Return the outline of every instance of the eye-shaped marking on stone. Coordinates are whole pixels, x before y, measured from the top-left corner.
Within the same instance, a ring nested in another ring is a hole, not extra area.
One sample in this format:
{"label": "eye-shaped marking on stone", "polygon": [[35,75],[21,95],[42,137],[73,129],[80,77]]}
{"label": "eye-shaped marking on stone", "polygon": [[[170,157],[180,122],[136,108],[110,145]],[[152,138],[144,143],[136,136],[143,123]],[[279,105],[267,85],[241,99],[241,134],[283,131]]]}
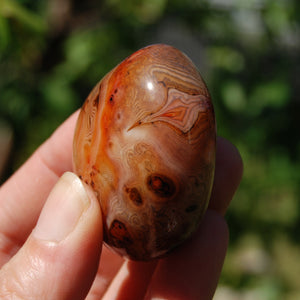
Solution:
{"label": "eye-shaped marking on stone", "polygon": [[135,188],[125,188],[126,193],[128,193],[129,197],[129,198],[132,202],[133,203],[137,206],[141,206],[143,204],[143,200],[137,188],[133,187]]}
{"label": "eye-shaped marking on stone", "polygon": [[132,242],[131,238],[124,223],[118,220],[114,220],[111,225],[109,231],[110,235],[115,239],[118,240],[118,243],[125,244],[131,244]]}
{"label": "eye-shaped marking on stone", "polygon": [[172,196],[175,192],[176,188],[174,183],[171,179],[164,175],[160,174],[152,174],[148,176],[147,181],[147,185],[149,189],[150,190],[158,196],[160,197],[167,198]]}
{"label": "eye-shaped marking on stone", "polygon": [[200,113],[204,113],[208,110],[210,106],[209,101],[205,96],[201,95],[190,95],[186,93],[179,91],[175,89],[169,89],[167,100],[164,106],[158,111],[147,115],[143,118],[135,123],[129,130],[137,126],[142,125],[147,123],[160,122],[164,122],[169,124],[179,129],[184,133],[189,132],[197,120]]}

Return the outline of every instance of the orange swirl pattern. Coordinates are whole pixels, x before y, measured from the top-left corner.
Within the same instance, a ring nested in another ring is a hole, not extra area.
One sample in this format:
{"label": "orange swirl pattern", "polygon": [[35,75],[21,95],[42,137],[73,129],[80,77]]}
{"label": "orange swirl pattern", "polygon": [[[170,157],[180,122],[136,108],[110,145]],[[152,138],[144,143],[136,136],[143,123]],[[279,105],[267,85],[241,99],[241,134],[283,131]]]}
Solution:
{"label": "orange swirl pattern", "polygon": [[175,127],[184,133],[186,133],[190,131],[194,125],[200,113],[204,113],[211,107],[210,102],[205,96],[199,95],[190,95],[171,88],[168,92],[167,101],[165,105],[158,111],[154,113],[150,113],[142,119],[135,123],[130,129],[134,128],[133,127],[147,123],[160,122],[164,122]]}
{"label": "orange swirl pattern", "polygon": [[82,107],[75,130],[73,152],[74,169],[81,179],[93,188],[99,200],[102,211],[105,242],[115,251],[124,256],[134,260],[148,260],[163,256],[188,238],[196,229],[208,205],[213,181],[215,162],[215,120],[213,108],[209,93],[198,71],[190,60],[177,49],[166,45],[153,45],[142,49],[127,58],[107,74],[94,88]]}

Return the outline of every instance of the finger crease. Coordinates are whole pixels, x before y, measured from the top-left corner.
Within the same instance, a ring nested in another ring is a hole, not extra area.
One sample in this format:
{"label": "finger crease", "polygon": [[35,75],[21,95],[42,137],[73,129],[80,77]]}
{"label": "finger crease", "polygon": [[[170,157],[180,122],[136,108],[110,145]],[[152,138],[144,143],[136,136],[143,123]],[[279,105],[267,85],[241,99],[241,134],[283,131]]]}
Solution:
{"label": "finger crease", "polygon": [[0,262],[0,266],[1,266],[5,263],[14,255],[15,255],[17,251],[21,248],[24,242],[23,240],[18,239],[14,237],[9,236],[8,234],[2,233],[0,231],[0,255],[1,259]]}
{"label": "finger crease", "polygon": [[50,172],[51,173],[55,175],[56,177],[60,177],[62,174],[62,173],[59,169],[59,165],[57,169],[53,164],[50,163],[50,162],[42,148],[39,148],[36,152],[37,158],[41,161],[42,165],[46,167]]}

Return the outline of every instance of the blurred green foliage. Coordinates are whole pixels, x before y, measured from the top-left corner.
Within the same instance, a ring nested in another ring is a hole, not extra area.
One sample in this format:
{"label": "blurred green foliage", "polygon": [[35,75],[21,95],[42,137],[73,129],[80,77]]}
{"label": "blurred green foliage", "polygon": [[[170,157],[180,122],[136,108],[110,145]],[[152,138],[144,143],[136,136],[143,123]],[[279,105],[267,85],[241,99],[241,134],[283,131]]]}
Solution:
{"label": "blurred green foliage", "polygon": [[296,0],[173,0],[129,0],[78,1],[64,0],[0,0],[0,120],[10,124],[14,132],[14,145],[6,177],[14,171],[53,131],[63,120],[81,105],[91,89],[110,69],[135,50],[151,43],[162,42],[171,44],[187,53],[198,66],[210,89],[214,102],[218,126],[218,134],[227,138],[238,146],[244,161],[244,178],[227,215],[231,234],[229,250],[216,299],[242,299],[300,299],[300,211],[299,206],[300,168],[299,164],[300,148],[299,130],[300,56],[300,2]]}

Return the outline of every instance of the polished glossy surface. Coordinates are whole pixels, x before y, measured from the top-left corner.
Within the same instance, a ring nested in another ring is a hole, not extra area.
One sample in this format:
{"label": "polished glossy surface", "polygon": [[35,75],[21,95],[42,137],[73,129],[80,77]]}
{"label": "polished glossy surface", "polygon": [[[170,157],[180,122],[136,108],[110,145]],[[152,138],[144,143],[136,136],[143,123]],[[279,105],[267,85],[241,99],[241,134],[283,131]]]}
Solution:
{"label": "polished glossy surface", "polygon": [[208,204],[212,186],[215,162],[215,121],[213,108],[208,91],[198,71],[189,59],[177,49],[166,45],[154,45],[142,49],[130,56],[110,72],[96,85],[83,105],[77,124],[74,140],[74,170],[81,178],[94,189],[100,202],[103,216],[105,242],[118,253],[134,260],[148,260],[163,255],[181,243],[195,231]]}

